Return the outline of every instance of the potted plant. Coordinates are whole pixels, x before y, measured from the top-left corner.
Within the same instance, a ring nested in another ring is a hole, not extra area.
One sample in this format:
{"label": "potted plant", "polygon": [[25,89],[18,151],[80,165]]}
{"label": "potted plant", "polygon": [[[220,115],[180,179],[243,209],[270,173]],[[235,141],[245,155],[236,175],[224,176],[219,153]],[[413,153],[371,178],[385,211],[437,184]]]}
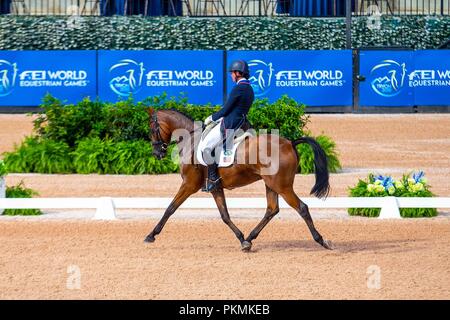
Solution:
{"label": "potted plant", "polygon": [[[349,188],[350,196],[353,197],[384,197],[388,196],[403,197],[432,197],[436,196],[431,191],[423,171],[415,173],[404,174],[401,179],[393,179],[392,177],[388,176],[370,174],[366,180],[359,180],[356,186]],[[401,208],[400,213],[402,217],[433,217],[438,214],[436,208]],[[351,215],[356,215],[370,217],[378,217],[381,210],[380,208],[350,208],[347,212]]]}

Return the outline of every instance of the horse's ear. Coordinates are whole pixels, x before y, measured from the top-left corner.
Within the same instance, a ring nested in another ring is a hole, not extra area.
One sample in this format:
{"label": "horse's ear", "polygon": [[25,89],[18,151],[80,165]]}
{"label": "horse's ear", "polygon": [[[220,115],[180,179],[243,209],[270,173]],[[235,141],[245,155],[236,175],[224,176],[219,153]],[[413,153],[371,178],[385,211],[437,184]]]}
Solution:
{"label": "horse's ear", "polygon": [[153,115],[155,111],[156,110],[152,107],[149,107],[147,110],[148,114],[150,117],[150,119]]}

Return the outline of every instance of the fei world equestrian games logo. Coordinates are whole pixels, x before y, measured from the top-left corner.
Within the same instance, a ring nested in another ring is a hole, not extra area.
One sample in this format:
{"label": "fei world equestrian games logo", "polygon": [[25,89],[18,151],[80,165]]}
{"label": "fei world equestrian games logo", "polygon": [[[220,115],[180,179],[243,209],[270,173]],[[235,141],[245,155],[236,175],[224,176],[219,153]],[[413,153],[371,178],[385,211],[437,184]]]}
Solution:
{"label": "fei world equestrian games logo", "polygon": [[82,87],[86,87],[90,81],[88,78],[88,71],[80,69],[65,69],[51,70],[44,68],[21,67],[19,72],[18,63],[0,59],[0,97],[4,97],[10,95],[13,91],[15,87],[22,88],[40,88],[44,87],[49,88],[59,88],[63,87],[67,88]]}
{"label": "fei world equestrian games logo", "polygon": [[405,63],[399,63],[393,60],[383,60],[382,62],[372,68],[371,74],[374,78],[371,83],[372,89],[379,95],[385,97],[393,97],[397,95],[401,92],[403,88],[405,83],[405,79],[407,71]]}
{"label": "fei world equestrian games logo", "polygon": [[120,61],[109,69],[110,74],[113,76],[109,83],[111,89],[117,94],[121,96],[127,96],[130,94],[135,94],[141,90],[142,84],[145,69],[142,62],[138,63],[129,59],[125,59]]}
{"label": "fei world equestrian games logo", "polygon": [[373,90],[379,95],[387,98],[396,96],[402,92],[404,88],[431,87],[450,87],[450,69],[415,69],[408,73],[408,70],[405,62],[399,62],[388,59],[387,60],[383,60],[372,68],[370,74],[373,79],[370,83]]}
{"label": "fei world equestrian games logo", "polygon": [[15,85],[18,70],[17,68],[17,64],[15,63],[11,63],[8,61],[4,60],[0,60],[0,97],[1,97],[9,95],[12,91]]}
{"label": "fei world equestrian games logo", "polygon": [[255,59],[248,62],[251,75],[249,79],[254,91],[256,97],[266,96],[274,86],[275,88],[304,87],[339,87],[343,86],[346,80],[344,80],[344,72],[341,70],[331,69],[327,70],[323,69],[301,70],[303,69],[279,70],[280,71],[275,70],[273,62],[267,62],[259,59]]}
{"label": "fei world equestrian games logo", "polygon": [[261,60],[252,60],[248,63],[250,71],[253,75],[249,79],[254,91],[256,97],[264,96],[270,91],[273,72],[274,70],[271,62],[267,63]]}
{"label": "fei world equestrian games logo", "polygon": [[146,70],[143,62],[139,62],[129,59],[123,59],[112,66],[109,70],[111,78],[109,82],[110,89],[117,94],[121,96],[127,96],[138,93],[144,87],[212,87],[218,82],[214,79],[215,75],[212,70],[193,70],[187,69],[183,70],[163,69],[158,69]]}

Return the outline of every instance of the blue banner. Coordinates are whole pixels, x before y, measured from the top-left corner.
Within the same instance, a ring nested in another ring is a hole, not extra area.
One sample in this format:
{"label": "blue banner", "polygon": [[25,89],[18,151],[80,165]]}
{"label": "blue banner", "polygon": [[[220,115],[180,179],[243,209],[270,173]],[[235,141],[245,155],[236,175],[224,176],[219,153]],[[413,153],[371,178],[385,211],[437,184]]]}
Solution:
{"label": "blue banner", "polygon": [[223,51],[171,51],[160,50],[156,51],[98,51],[98,66],[99,96],[101,100],[114,101],[132,96],[135,100],[142,100],[150,96],[159,95],[165,92],[170,96],[179,96],[182,92],[188,99],[189,103],[196,104],[222,104],[223,100]]}
{"label": "blue banner", "polygon": [[360,106],[415,106],[450,105],[450,50],[420,50],[418,51],[361,51],[360,56],[360,74],[367,78],[365,81],[360,83]]}
{"label": "blue banner", "polygon": [[[352,106],[352,52],[348,50],[337,50],[335,51],[230,51],[227,55],[228,65],[234,60],[243,59],[248,61],[251,75],[250,80],[254,90],[256,98],[267,98],[271,101],[275,101],[285,94],[301,103],[311,106]],[[233,85],[232,79],[228,78],[227,87],[229,93]]]}
{"label": "blue banner", "polygon": [[409,75],[409,85],[414,91],[415,105],[429,106],[434,105],[446,106],[450,105],[450,50],[419,50],[414,53],[415,69]]}
{"label": "blue banner", "polygon": [[36,106],[40,105],[44,96],[49,93],[57,98],[69,103],[75,103],[87,96],[96,97],[96,51],[0,51],[0,106]]}

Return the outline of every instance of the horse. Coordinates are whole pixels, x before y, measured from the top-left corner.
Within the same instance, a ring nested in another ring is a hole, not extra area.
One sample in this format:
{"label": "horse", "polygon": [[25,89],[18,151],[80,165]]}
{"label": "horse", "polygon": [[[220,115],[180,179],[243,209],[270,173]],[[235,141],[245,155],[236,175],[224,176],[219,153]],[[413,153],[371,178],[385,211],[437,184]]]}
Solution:
{"label": "horse", "polygon": [[[294,192],[293,185],[298,163],[297,144],[308,143],[312,148],[314,156],[315,174],[315,183],[310,193],[322,199],[327,196],[330,188],[328,167],[326,154],[316,140],[310,137],[302,137],[294,141],[277,136],[278,146],[273,146],[270,134],[248,137],[241,143],[236,151],[236,157],[242,159],[249,159],[251,153],[257,152],[259,144],[267,146],[270,151],[272,147],[277,147],[279,152],[278,169],[275,173],[266,173],[267,165],[272,161],[271,154],[264,156],[259,155],[254,163],[234,163],[228,167],[220,167],[218,172],[221,178],[221,188],[211,192],[223,221],[232,231],[240,242],[242,251],[251,251],[252,241],[256,239],[265,226],[279,213],[279,194],[304,219],[314,240],[324,248],[332,250],[333,246],[331,242],[323,238],[315,227],[307,205]],[[246,238],[230,218],[223,189],[235,189],[252,183],[262,179],[265,184],[267,207],[264,217]],[[153,154],[158,160],[166,156],[168,147],[171,142],[173,132],[178,129],[184,129],[192,135],[195,131],[193,119],[174,109],[157,109],[149,108],[150,139],[153,146]],[[155,237],[159,234],[170,217],[185,200],[199,190],[205,182],[206,172],[206,167],[196,163],[182,162],[180,170],[182,178],[182,183],[177,193],[165,211],[162,218],[147,236],[144,241],[150,243],[155,242]],[[192,142],[184,141],[180,138],[177,142],[179,148],[193,147]],[[195,152],[189,151],[194,158]]]}

